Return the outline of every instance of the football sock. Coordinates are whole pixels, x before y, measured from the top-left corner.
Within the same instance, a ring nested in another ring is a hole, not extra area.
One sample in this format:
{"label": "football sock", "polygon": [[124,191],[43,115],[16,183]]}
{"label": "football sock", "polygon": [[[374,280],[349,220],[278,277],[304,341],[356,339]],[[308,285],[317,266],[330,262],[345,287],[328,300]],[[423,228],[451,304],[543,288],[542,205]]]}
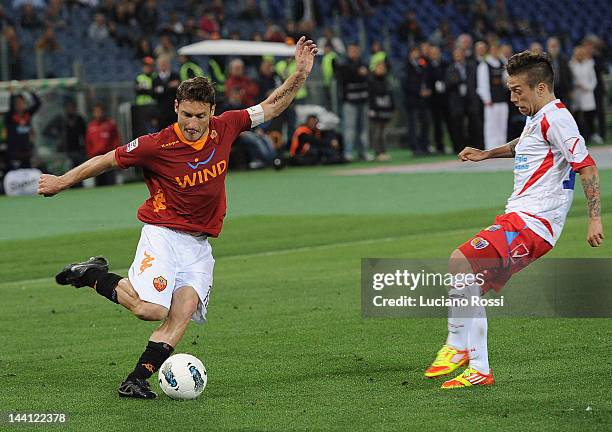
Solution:
{"label": "football sock", "polygon": [[97,293],[113,302],[118,304],[117,294],[115,289],[122,277],[116,274],[100,269],[88,269],[82,277],[82,283],[95,289]]}
{"label": "football sock", "polygon": [[[489,374],[490,370],[488,358],[488,351],[487,340],[488,326],[485,307],[480,305],[472,306],[472,314],[473,318],[468,331],[468,342],[470,361],[470,367],[484,374]],[[478,285],[471,285],[468,289],[468,296],[478,296],[480,299],[480,293],[481,287]]]}
{"label": "football sock", "polygon": [[[459,306],[450,306],[448,313],[448,334],[446,344],[449,345],[458,350],[463,350],[467,349],[468,337],[468,330],[471,323],[472,319],[469,313],[466,309]],[[449,290],[449,298],[454,299],[459,299],[466,298],[466,289],[461,289],[453,288]]]}
{"label": "football sock", "polygon": [[163,342],[157,342],[149,341],[147,346],[140,358],[134,370],[128,375],[128,379],[138,378],[139,379],[145,380],[151,377],[161,366],[166,359],[171,355],[174,350],[174,348],[168,344]]}

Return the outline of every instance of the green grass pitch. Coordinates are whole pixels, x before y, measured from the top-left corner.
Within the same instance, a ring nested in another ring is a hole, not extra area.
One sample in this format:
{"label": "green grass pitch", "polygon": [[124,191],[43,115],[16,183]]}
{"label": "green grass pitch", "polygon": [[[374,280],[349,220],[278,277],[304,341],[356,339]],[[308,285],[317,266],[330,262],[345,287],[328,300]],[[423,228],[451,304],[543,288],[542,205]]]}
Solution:
{"label": "green grass pitch", "polygon": [[[426,380],[421,375],[446,336],[445,319],[363,319],[360,315],[360,257],[442,258],[501,212],[512,185],[511,173],[417,174],[362,176],[334,176],[334,169],[297,169],[280,172],[231,173],[228,178],[228,217],[221,238],[211,241],[217,262],[207,325],[191,325],[176,352],[190,352],[203,360],[209,372],[208,388],[199,400],[180,403],[162,396],[156,401],[120,400],[115,392],[119,383],[131,369],[155,324],[142,322],[89,290],[55,286],[52,275],[66,263],[96,254],[107,255],[114,270],[124,275],[132,260],[140,230],[134,214],[147,193],[143,184],[88,190],[72,190],[53,198],[0,198],[0,318],[0,411],[67,412],[71,419],[61,430],[173,430],[281,430],[416,430],[420,431],[563,430],[612,430],[611,371],[612,319],[490,319],[489,326],[490,359],[497,383],[494,387],[443,392],[439,380]],[[578,181],[576,198],[562,238],[550,257],[612,257],[609,238],[603,248],[593,249],[586,244],[586,209]],[[612,198],[612,171],[601,172],[604,212]],[[604,228],[612,231],[612,213],[604,213]],[[25,428],[0,424],[0,430],[29,430]]]}

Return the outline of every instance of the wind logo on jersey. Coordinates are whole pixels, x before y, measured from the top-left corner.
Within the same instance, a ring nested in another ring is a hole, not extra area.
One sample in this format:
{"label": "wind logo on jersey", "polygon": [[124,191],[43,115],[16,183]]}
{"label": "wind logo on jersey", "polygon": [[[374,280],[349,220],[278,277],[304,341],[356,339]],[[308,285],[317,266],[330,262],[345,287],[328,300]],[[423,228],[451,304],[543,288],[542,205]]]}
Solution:
{"label": "wind logo on jersey", "polygon": [[174,146],[176,144],[180,142],[177,140],[175,141],[169,142],[161,145],[160,147],[163,149]]}
{"label": "wind logo on jersey", "polygon": [[152,267],[152,263],[155,259],[154,257],[149,254],[145,251],[143,260],[141,262],[139,275],[140,275],[148,268]]}
{"label": "wind logo on jersey", "polygon": [[159,292],[162,292],[167,286],[167,281],[163,276],[159,276],[153,279],[153,285],[155,289]]}
{"label": "wind logo on jersey", "polygon": [[489,244],[490,243],[486,240],[480,237],[474,237],[470,242],[471,245],[474,249],[479,250],[486,248]]}
{"label": "wind logo on jersey", "polygon": [[486,228],[486,231],[493,232],[495,232],[502,228],[501,225],[497,224],[493,225],[492,225]]}
{"label": "wind logo on jersey", "polygon": [[227,163],[224,159],[207,168],[184,175],[182,181],[180,177],[175,177],[176,182],[180,187],[182,189],[195,186],[197,184],[202,184],[211,180],[221,175],[226,171],[227,167]]}
{"label": "wind logo on jersey", "polygon": [[210,156],[204,161],[199,162],[199,160],[200,159],[196,158],[193,164],[191,162],[187,162],[188,166],[193,169],[197,169],[200,166],[206,165],[207,163],[211,161],[215,153],[216,149],[215,147],[212,152]]}

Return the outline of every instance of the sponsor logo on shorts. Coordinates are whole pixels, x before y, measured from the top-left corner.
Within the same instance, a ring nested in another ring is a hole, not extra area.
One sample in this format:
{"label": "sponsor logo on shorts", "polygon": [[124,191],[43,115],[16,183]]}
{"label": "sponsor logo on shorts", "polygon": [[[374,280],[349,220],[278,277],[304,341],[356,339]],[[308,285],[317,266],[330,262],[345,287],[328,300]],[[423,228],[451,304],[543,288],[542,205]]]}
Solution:
{"label": "sponsor logo on shorts", "polygon": [[475,238],[471,240],[470,244],[474,249],[479,250],[486,248],[489,244],[490,243],[486,240],[480,237],[475,237]]}
{"label": "sponsor logo on shorts", "polygon": [[126,145],[126,152],[128,152],[128,153],[137,148],[139,144],[139,140],[137,137],[136,139],[130,142]]}
{"label": "sponsor logo on shorts", "polygon": [[492,225],[486,228],[486,231],[494,232],[497,231],[502,228],[501,225],[497,224],[493,225]]}
{"label": "sponsor logo on shorts", "polygon": [[152,267],[152,261],[156,260],[155,259],[155,258],[145,251],[143,260],[141,262],[139,275],[140,275],[148,268]]}
{"label": "sponsor logo on shorts", "polygon": [[153,285],[156,290],[160,292],[162,292],[167,286],[167,281],[164,277],[160,276],[159,276],[153,279]]}
{"label": "sponsor logo on shorts", "polygon": [[516,246],[510,251],[510,256],[513,261],[517,258],[521,258],[529,255],[529,250],[524,243],[521,243]]}

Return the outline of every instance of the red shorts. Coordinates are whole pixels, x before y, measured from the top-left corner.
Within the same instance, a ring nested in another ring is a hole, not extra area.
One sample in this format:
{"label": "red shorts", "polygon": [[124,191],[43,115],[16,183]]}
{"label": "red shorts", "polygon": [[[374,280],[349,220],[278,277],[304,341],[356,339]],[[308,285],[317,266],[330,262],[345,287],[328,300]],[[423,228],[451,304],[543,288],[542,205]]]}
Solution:
{"label": "red shorts", "polygon": [[492,288],[496,291],[500,291],[513,274],[516,273],[551,250],[553,246],[526,226],[522,218],[516,212],[497,216],[494,224],[481,231],[458,248],[469,261],[475,273],[482,273],[484,277],[483,291],[485,292]]}

